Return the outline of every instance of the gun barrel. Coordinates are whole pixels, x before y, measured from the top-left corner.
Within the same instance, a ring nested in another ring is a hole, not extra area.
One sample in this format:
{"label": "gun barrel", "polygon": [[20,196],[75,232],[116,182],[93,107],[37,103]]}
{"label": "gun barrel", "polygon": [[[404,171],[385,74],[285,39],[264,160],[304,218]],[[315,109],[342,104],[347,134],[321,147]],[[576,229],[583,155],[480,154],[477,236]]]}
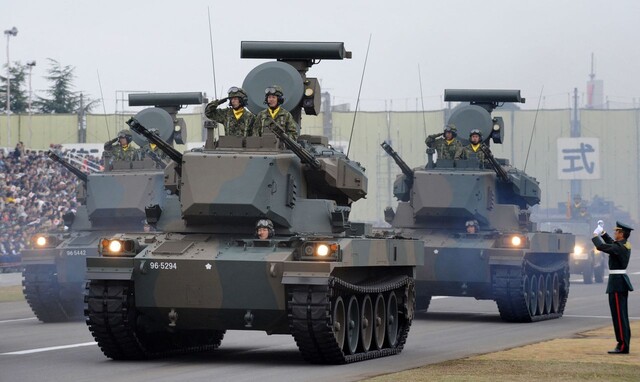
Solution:
{"label": "gun barrel", "polygon": [[85,183],[87,182],[88,176],[83,172],[60,157],[59,155],[52,151],[48,151],[47,154],[49,158],[58,163],[62,165],[66,168],[82,181]]}
{"label": "gun barrel", "polygon": [[510,182],[510,179],[507,173],[497,161],[489,149],[484,145],[480,145],[480,148],[498,176],[501,180],[506,182]]}
{"label": "gun barrel", "polygon": [[143,135],[148,141],[157,145],[159,149],[165,153],[173,160],[179,165],[182,163],[182,154],[158,136],[150,131],[137,120],[134,118],[130,118],[126,123],[130,126],[132,130],[139,134]]}
{"label": "gun barrel", "polygon": [[413,180],[414,175],[413,171],[407,164],[391,146],[386,142],[381,142],[381,146],[385,151],[388,155],[392,157],[405,176],[409,179]]}
{"label": "gun barrel", "polygon": [[313,168],[317,170],[321,168],[321,163],[309,152],[302,147],[285,133],[283,129],[274,122],[269,125],[269,129],[284,143],[286,147],[299,157],[302,162],[309,165]]}

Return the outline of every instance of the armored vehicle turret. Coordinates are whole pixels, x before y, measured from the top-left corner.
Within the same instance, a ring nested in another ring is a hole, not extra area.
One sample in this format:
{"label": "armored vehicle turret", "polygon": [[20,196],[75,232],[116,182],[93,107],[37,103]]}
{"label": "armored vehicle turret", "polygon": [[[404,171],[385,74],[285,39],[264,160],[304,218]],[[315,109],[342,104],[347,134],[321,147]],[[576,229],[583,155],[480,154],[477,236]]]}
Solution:
{"label": "armored vehicle turret", "polygon": [[[180,197],[180,212],[161,234],[145,235],[126,233],[103,238],[99,247],[102,257],[88,259],[86,315],[88,327],[105,355],[114,359],[143,359],[170,354],[214,349],[220,345],[226,330],[256,330],[293,336],[305,360],[316,363],[346,363],[394,354],[402,350],[412,321],[415,302],[413,281],[416,265],[422,264],[422,244],[419,240],[372,238],[369,226],[348,221],[351,204],[367,195],[367,178],[362,167],[328,145],[326,137],[303,135],[294,141],[274,122],[259,136],[221,136],[219,140],[207,139],[205,147],[180,154],[174,152],[148,130],[154,126],[135,119],[128,121],[132,129],[153,142],[177,162],[165,170],[167,178],[175,178],[175,193]],[[312,114],[320,98],[318,80],[306,76],[307,68],[322,59],[342,59],[349,56],[342,43],[242,42],[242,57],[280,59],[260,65],[249,73],[243,85],[254,105],[249,107],[255,114],[265,98],[265,88],[275,84],[282,87],[293,116],[298,120],[302,109]]]}
{"label": "armored vehicle turret", "polygon": [[[87,174],[54,152],[48,152],[49,157],[66,168],[80,180],[76,197],[81,204],[75,212],[66,214],[63,222],[68,230],[37,233],[32,237],[31,247],[23,251],[22,261],[23,269],[23,293],[36,317],[43,322],[59,322],[83,318],[83,299],[86,268],[86,258],[98,256],[98,246],[100,238],[123,230],[142,232],[146,229],[162,229],[162,223],[147,217],[149,213],[179,214],[179,203],[176,196],[169,196],[165,190],[164,172],[157,159],[140,155],[137,161],[118,160],[105,156],[104,170]],[[204,103],[201,93],[157,93],[139,95],[129,104],[142,105],[159,105],[158,107],[146,109],[136,115],[139,120],[155,124],[158,135],[172,142],[174,135],[174,124],[180,105]],[[139,146],[144,146],[148,143],[144,137],[132,135]]]}
{"label": "armored vehicle turret", "polygon": [[540,203],[540,188],[537,181],[522,171],[509,165],[507,160],[494,158],[489,148],[490,142],[502,143],[504,124],[500,117],[492,117],[491,112],[503,102],[524,102],[517,90],[445,90],[445,100],[463,102],[452,111],[446,126],[454,126],[463,145],[467,145],[471,133],[480,135],[481,144],[457,154],[455,158],[434,160],[434,148],[427,148],[427,165],[411,169],[386,142],[382,146],[403,170],[394,183],[394,193],[399,201],[396,211],[389,208],[385,211],[385,219],[401,234],[424,240],[425,266],[419,268],[416,283],[418,309],[427,309],[432,296],[465,296],[496,301],[502,319],[506,321],[527,322],[560,317],[563,313],[569,290],[569,271],[568,254],[573,250],[574,236],[566,233],[541,232],[529,218],[529,207]]}

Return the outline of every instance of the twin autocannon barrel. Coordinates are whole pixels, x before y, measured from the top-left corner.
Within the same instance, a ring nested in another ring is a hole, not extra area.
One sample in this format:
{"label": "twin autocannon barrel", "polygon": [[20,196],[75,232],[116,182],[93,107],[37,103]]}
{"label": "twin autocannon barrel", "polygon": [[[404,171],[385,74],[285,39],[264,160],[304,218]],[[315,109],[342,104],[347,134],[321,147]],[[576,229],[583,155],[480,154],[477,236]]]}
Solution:
{"label": "twin autocannon barrel", "polygon": [[63,159],[59,155],[52,151],[48,151],[47,154],[49,158],[58,163],[62,165],[71,172],[82,181],[86,183],[87,181],[87,174],[83,172]]}

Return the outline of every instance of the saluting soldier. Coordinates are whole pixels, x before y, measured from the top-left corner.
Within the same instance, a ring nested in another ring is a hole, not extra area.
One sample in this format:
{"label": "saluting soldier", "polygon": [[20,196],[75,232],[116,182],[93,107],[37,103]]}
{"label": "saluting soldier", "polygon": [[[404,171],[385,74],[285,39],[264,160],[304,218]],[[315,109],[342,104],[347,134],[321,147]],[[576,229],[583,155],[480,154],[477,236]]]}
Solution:
{"label": "saluting soldier", "polygon": [[607,353],[611,354],[629,354],[631,332],[630,331],[627,300],[629,291],[633,291],[632,285],[626,271],[630,258],[631,250],[631,244],[627,241],[633,228],[617,221],[613,240],[599,225],[594,232],[596,235],[592,240],[598,250],[609,254],[609,276],[606,293],[609,295],[609,303],[617,344],[615,348]]}
{"label": "saluting soldier", "polygon": [[425,141],[426,145],[430,148],[435,148],[438,154],[438,159],[460,159],[463,154],[463,147],[461,143],[457,138],[457,130],[454,124],[447,124],[444,128],[443,133],[429,135]]}
{"label": "saluting soldier", "polygon": [[132,135],[129,130],[121,130],[116,138],[109,141],[104,144],[104,150],[110,153],[112,158],[116,160],[129,161],[139,160],[142,158],[139,150],[131,145]]}
{"label": "saluting soldier", "polygon": [[[240,87],[233,86],[228,91],[228,97],[218,100],[213,100],[206,106],[205,111],[206,117],[225,126],[225,134],[228,136],[246,136],[252,125],[255,117],[246,107],[248,100],[246,92]],[[229,100],[229,107],[219,110],[219,106]]]}
{"label": "saluting soldier", "polygon": [[265,89],[265,100],[264,102],[268,107],[257,114],[253,126],[251,135],[262,136],[263,132],[274,121],[284,130],[287,135],[294,140],[297,140],[298,125],[291,114],[281,106],[284,101],[284,94],[282,88],[276,84]]}

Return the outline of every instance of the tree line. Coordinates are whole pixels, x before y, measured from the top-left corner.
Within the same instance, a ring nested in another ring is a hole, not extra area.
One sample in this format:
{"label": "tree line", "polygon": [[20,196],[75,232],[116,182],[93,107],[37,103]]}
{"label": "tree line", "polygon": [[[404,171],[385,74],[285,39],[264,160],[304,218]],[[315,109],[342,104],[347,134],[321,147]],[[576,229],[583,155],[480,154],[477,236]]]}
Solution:
{"label": "tree line", "polygon": [[[45,78],[50,84],[48,88],[44,90],[45,96],[36,96],[32,98],[31,110],[29,110],[28,68],[28,64],[23,64],[19,61],[15,61],[9,69],[10,83],[10,109],[12,113],[21,114],[30,112],[35,113],[54,114],[90,112],[99,101],[90,99],[78,91],[74,91],[75,67],[68,65],[64,65],[53,59],[47,58],[49,65]],[[6,112],[7,77],[0,75],[0,92],[1,96],[0,109],[1,114]],[[5,63],[3,72],[6,76],[7,71]]]}

